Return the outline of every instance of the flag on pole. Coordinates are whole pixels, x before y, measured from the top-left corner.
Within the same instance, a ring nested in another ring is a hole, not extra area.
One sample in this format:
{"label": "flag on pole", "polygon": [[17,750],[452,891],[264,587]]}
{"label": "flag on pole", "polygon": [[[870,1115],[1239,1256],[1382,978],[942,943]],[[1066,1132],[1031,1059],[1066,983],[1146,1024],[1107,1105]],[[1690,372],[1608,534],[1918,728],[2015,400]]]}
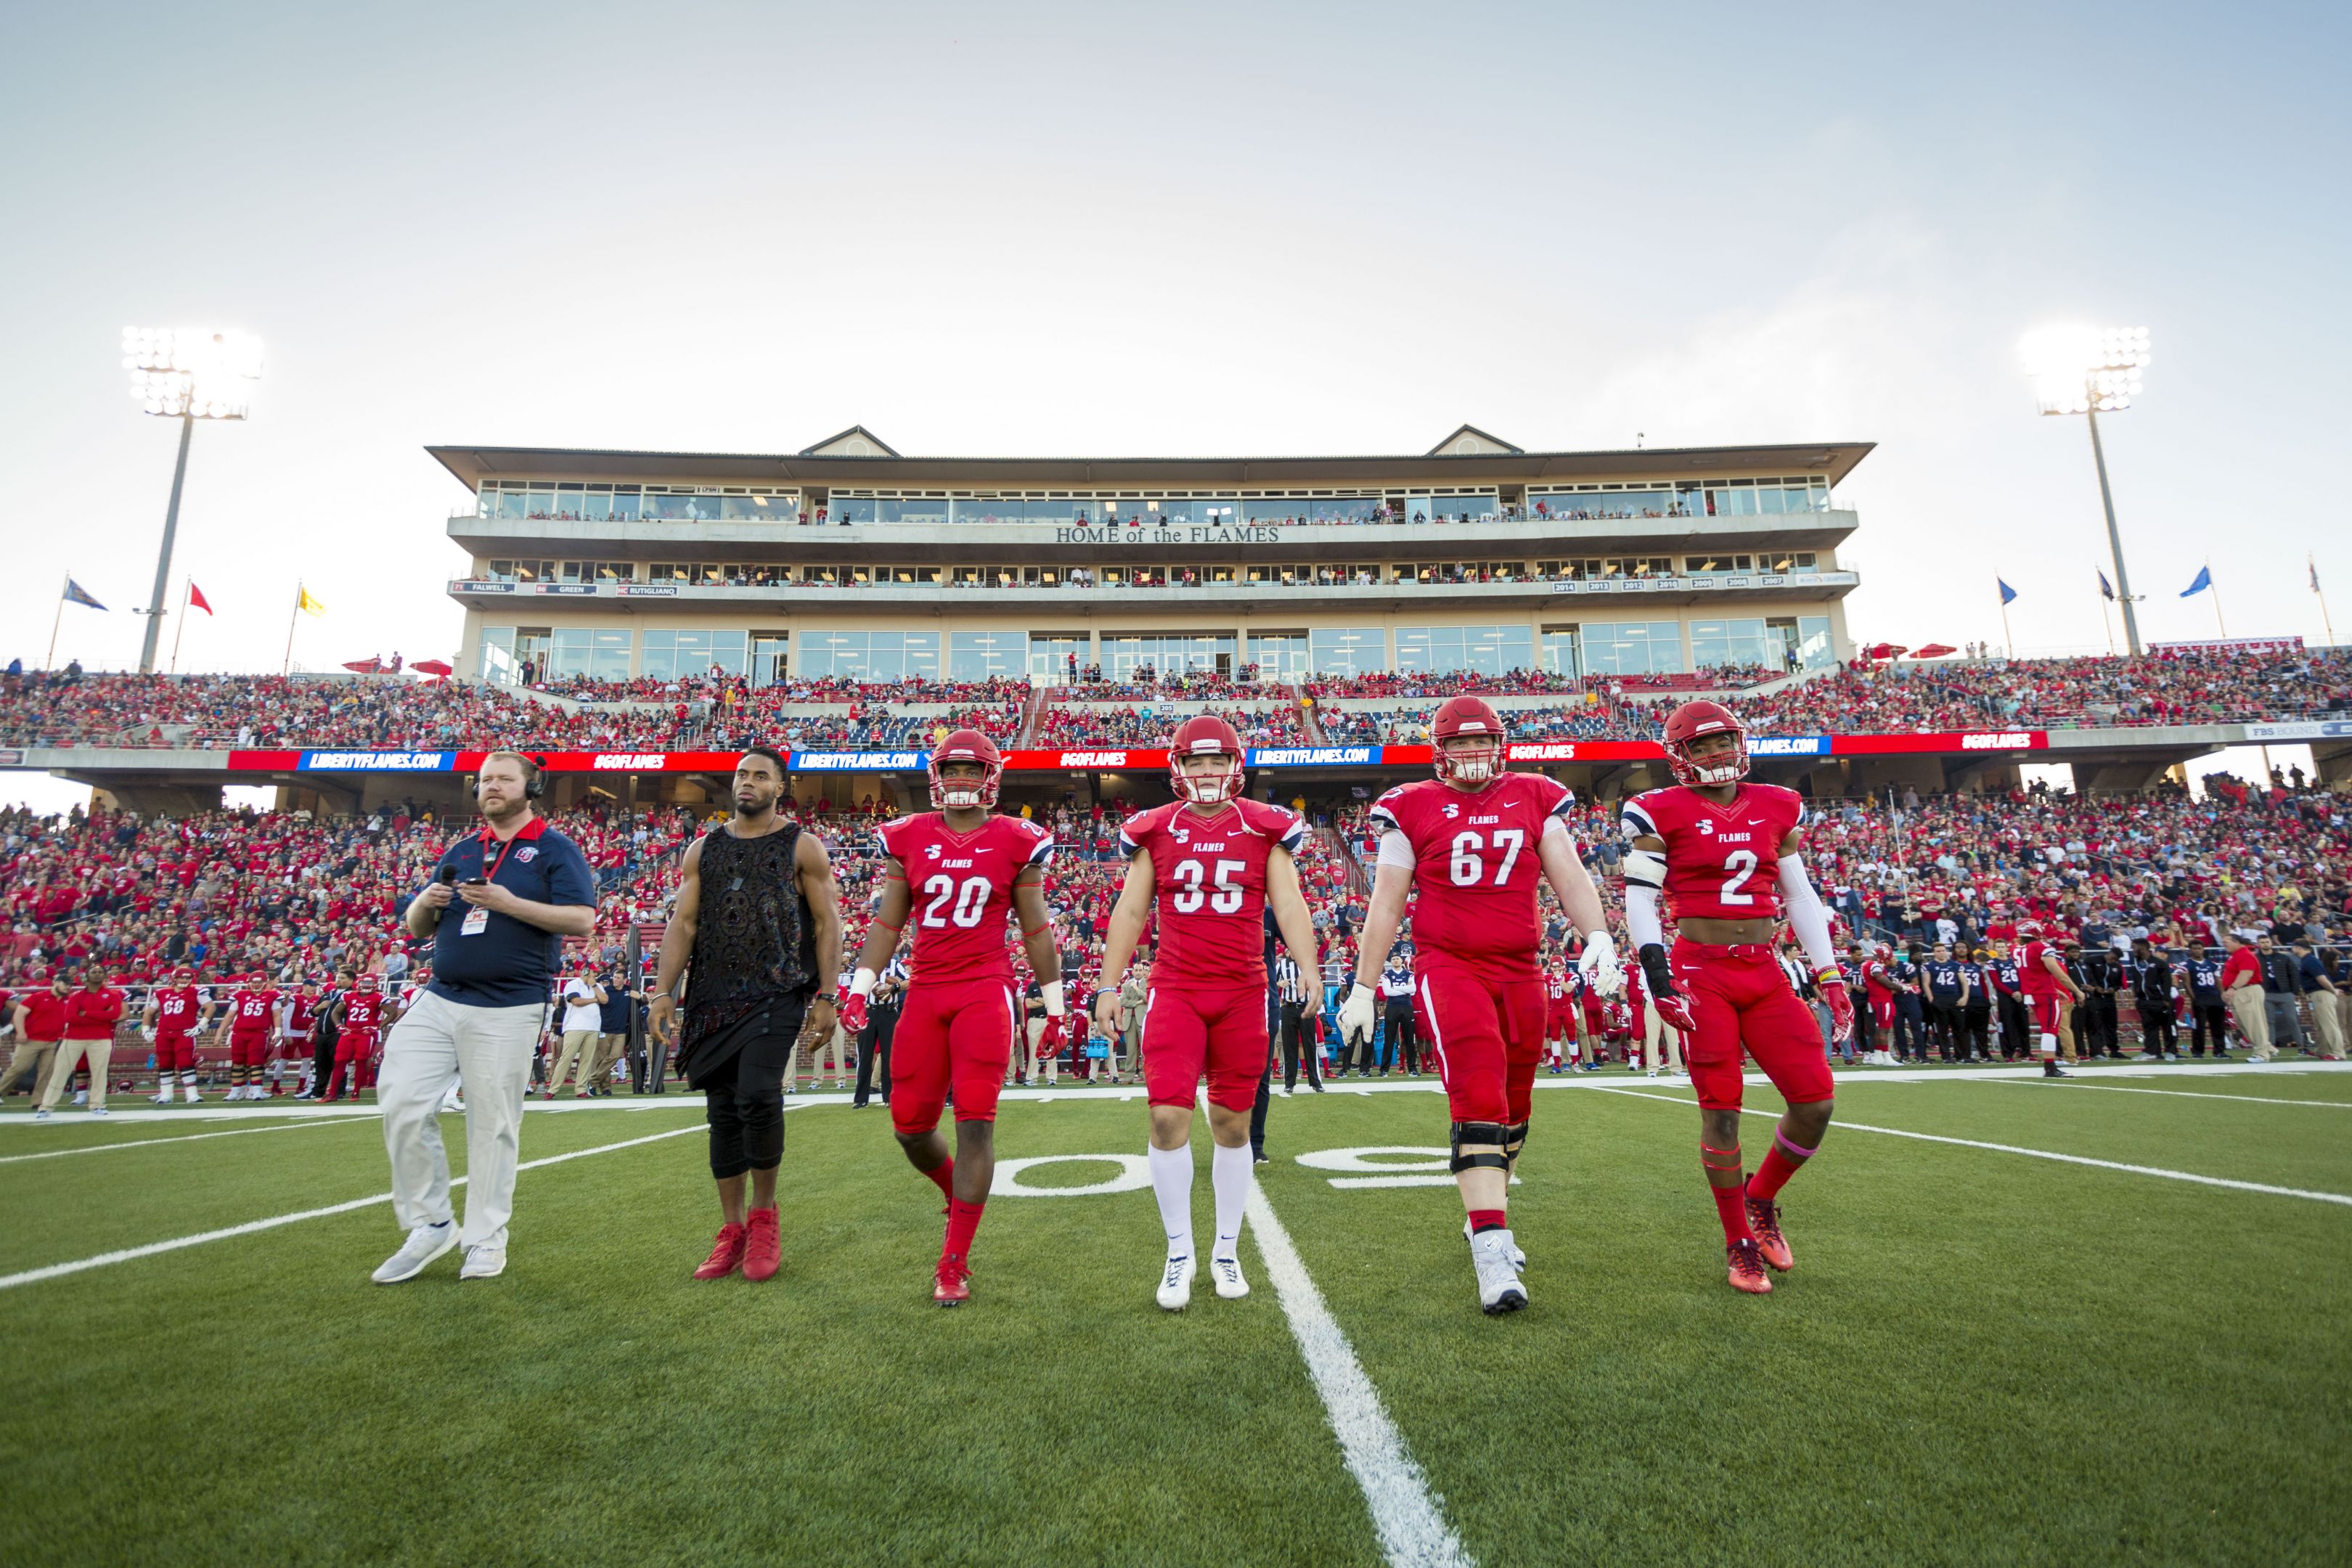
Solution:
{"label": "flag on pole", "polygon": [[201,609],[209,616],[215,614],[212,607],[199,587],[193,584],[192,579],[189,584],[189,608]]}
{"label": "flag on pole", "polygon": [[326,612],[326,606],[319,599],[309,594],[307,587],[298,583],[298,595],[297,610],[313,616],[322,616]]}
{"label": "flag on pole", "polygon": [[2317,594],[2322,592],[2321,584],[2316,573],[2315,560],[2306,557],[2309,573],[2309,585],[2312,592]]}
{"label": "flag on pole", "polygon": [[82,605],[103,611],[106,607],[68,575],[62,597],[65,602]]}
{"label": "flag on pole", "polygon": [[2114,601],[2116,597],[2113,585],[2101,569],[2097,574],[2102,595],[2104,599]]}
{"label": "flag on pole", "polygon": [[2004,606],[2019,596],[2017,591],[2004,581],[1997,577],[1996,581],[2000,593],[2000,602]]}
{"label": "flag on pole", "polygon": [[2210,589],[2212,585],[2210,566],[2202,567],[2194,581],[2179,596],[2189,597]]}

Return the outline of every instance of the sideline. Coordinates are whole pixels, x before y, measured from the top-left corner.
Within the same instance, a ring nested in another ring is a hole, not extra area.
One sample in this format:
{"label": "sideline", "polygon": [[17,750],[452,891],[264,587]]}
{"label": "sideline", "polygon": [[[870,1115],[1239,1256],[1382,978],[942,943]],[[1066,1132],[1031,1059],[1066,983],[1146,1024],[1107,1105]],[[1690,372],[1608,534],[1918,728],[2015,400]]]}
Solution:
{"label": "sideline", "polygon": [[[1838,1120],[1832,1121],[1832,1128],[2001,1152],[2230,1189],[2305,1199],[2352,1207],[2352,1195],[2273,1185],[1987,1142],[1886,1128]],[[1696,1106],[1696,1100],[1625,1088],[1608,1088],[1605,1091],[1685,1107]],[[1742,1107],[1742,1115],[1779,1118],[1780,1112]]]}
{"label": "sideline", "polygon": [[[2071,1090],[2076,1088],[2112,1092],[2126,1092],[2221,1100],[2238,1104],[2299,1106],[2352,1110],[2352,1101],[2322,1101],[2172,1089],[2161,1089],[2122,1085],[2080,1083],[2078,1074],[2075,1079],[2053,1081],[2053,1087]],[[2019,1080],[1994,1080],[2011,1084]],[[2022,1087],[2036,1087],[2029,1082]]]}
{"label": "sideline", "polygon": [[66,1149],[0,1156],[0,1164],[184,1142],[221,1137],[354,1124],[346,1119],[336,1121],[281,1121],[270,1126],[192,1133],[178,1137],[148,1138],[117,1142],[85,1145]]}
{"label": "sideline", "polygon": [[[304,1221],[344,1214],[392,1202],[393,1194],[387,1192],[336,1205],[281,1215],[182,1237],[122,1249],[0,1277],[1,1290],[215,1242],[258,1233]],[[702,1122],[654,1134],[521,1163],[516,1167],[518,1173],[606,1152],[706,1131]],[[453,1188],[465,1184],[467,1178],[460,1175],[450,1182]]]}

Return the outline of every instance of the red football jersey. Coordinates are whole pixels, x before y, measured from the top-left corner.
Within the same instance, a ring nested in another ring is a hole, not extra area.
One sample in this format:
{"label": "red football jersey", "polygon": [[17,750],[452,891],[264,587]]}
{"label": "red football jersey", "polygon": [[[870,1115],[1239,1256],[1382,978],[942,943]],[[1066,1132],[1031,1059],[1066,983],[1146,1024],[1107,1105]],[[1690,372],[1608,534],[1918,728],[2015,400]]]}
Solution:
{"label": "red football jersey", "polygon": [[239,989],[233,997],[234,1033],[258,1033],[267,1030],[272,1018],[278,996],[276,989],[252,990]]}
{"label": "red football jersey", "polygon": [[2045,955],[2057,956],[2057,950],[2046,941],[2037,939],[2024,942],[2019,959],[2019,991],[2026,996],[2056,995],[2062,988],[2056,976],[2053,975],[2043,962]]}
{"label": "red football jersey", "polygon": [[1556,780],[1539,773],[1503,773],[1477,791],[1464,791],[1435,778],[1397,786],[1379,797],[1370,814],[1376,830],[1402,832],[1415,858],[1412,938],[1416,951],[1461,960],[1504,978],[1533,978],[1539,973],[1540,927],[1535,893],[1541,878],[1538,844],[1549,821],[1572,810],[1574,795]]}
{"label": "red football jersey", "polygon": [[1120,847],[1126,854],[1150,853],[1159,920],[1158,961],[1151,974],[1155,985],[1262,988],[1265,984],[1264,912],[1267,867],[1276,846],[1296,856],[1308,831],[1303,819],[1288,808],[1247,799],[1224,802],[1206,817],[1182,802],[1158,806],[1129,819],[1120,829]]}
{"label": "red football jersey", "polygon": [[1678,785],[1647,792],[1623,802],[1620,822],[1627,837],[1652,836],[1666,844],[1666,894],[1672,899],[1677,919],[1778,919],[1783,911],[1777,873],[1780,847],[1804,819],[1803,799],[1795,790],[1748,781],[1739,785],[1729,805],[1717,805],[1692,789]]}
{"label": "red football jersey", "polygon": [[189,1035],[196,1026],[202,1010],[202,996],[197,987],[157,988],[151,996],[157,1008],[157,1030],[159,1035]]}
{"label": "red football jersey", "polygon": [[374,1033],[379,1027],[383,1013],[383,1000],[378,993],[369,990],[354,990],[347,1001],[343,1025],[344,1031],[353,1033]]}
{"label": "red football jersey", "polygon": [[896,818],[877,831],[881,849],[902,865],[911,895],[912,971],[916,982],[945,983],[1012,978],[1013,969],[1008,942],[1013,880],[1024,866],[1047,864],[1055,844],[1049,833],[1031,820],[993,814],[971,835],[959,835],[947,828],[940,812]]}
{"label": "red football jersey", "polygon": [[286,1026],[289,1033],[307,1036],[312,1032],[315,1020],[314,1015],[321,1000],[316,997],[307,998],[298,995],[289,1000]]}

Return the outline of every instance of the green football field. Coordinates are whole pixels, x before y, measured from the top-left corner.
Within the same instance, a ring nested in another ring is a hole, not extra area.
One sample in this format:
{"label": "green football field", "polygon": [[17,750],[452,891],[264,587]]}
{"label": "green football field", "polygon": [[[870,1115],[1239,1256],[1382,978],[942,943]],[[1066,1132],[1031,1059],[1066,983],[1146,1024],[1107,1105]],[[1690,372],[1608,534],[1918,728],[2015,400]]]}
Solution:
{"label": "green football field", "polygon": [[[2352,1073],[2318,1068],[2145,1068],[2053,1084],[2004,1071],[1843,1075],[1832,1142],[1784,1195],[1796,1269],[1763,1300],[1728,1290],[1685,1087],[1630,1076],[1543,1080],[1511,1213],[1528,1263],[1529,1310],[1482,1317],[1443,1153],[1445,1107],[1430,1084],[1276,1100],[1244,1258],[1254,1294],[1165,1315],[1152,1302],[1162,1240],[1141,1167],[1145,1104],[1116,1089],[1007,1100],[998,1124],[1000,1177],[974,1251],[973,1302],[947,1312],[929,1301],[940,1203],[891,1142],[886,1111],[802,1096],[786,1121],[782,1273],[769,1284],[690,1282],[717,1223],[692,1098],[530,1112],[508,1274],[460,1284],[454,1253],[410,1285],[373,1288],[367,1273],[398,1241],[373,1116],[238,1106],[0,1124],[0,1309],[8,1318],[0,1562],[63,1563],[2344,1563],[2352,1544]],[[1779,1101],[1757,1086],[1745,1141],[1753,1164]],[[1204,1131],[1196,1215],[1209,1227]]]}

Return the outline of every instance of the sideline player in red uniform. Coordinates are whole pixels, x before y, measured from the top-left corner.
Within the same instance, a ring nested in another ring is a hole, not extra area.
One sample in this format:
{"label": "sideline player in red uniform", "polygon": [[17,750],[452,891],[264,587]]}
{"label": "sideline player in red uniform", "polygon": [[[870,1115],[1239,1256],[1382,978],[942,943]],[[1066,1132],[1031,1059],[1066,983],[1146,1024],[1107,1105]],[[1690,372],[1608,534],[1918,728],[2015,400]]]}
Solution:
{"label": "sideline player in red uniform", "polygon": [[[1726,1235],[1729,1283],[1745,1292],[1768,1293],[1772,1288],[1764,1265],[1785,1272],[1794,1260],[1779,1225],[1777,1194],[1820,1146],[1833,1110],[1833,1088],[1820,1027],[1778,962],[1772,943],[1784,910],[1832,1016],[1832,1043],[1853,1027],[1853,1007],[1836,962],[1826,913],[1799,857],[1804,802],[1794,790],[1750,782],[1744,731],[1728,710],[1707,700],[1678,706],[1666,721],[1664,746],[1677,784],[1632,797],[1621,810],[1628,848],[1622,861],[1630,934],[1658,1014],[1685,1035],[1687,1066],[1701,1106],[1701,1161]],[[1752,1180],[1745,1177],[1739,1146],[1743,1045],[1788,1103],[1771,1147]],[[1662,890],[1675,900],[1679,935],[1670,962],[1657,907]]]}
{"label": "sideline player in red uniform", "polygon": [[1339,1014],[1342,1037],[1371,1029],[1376,981],[1396,938],[1408,893],[1418,888],[1413,932],[1417,997],[1450,1106],[1452,1164],[1469,1216],[1466,1226],[1483,1310],[1495,1315],[1526,1307],[1525,1261],[1507,1226],[1507,1185],[1527,1135],[1534,1079],[1543,1053],[1546,1000],[1539,967],[1538,881],[1549,883],[1585,944],[1579,966],[1587,983],[1610,994],[1622,984],[1601,903],[1564,820],[1574,797],[1549,775],[1507,771],[1504,721],[1485,700],[1464,695],[1444,702],[1432,720],[1436,778],[1391,788],[1370,813],[1381,835],[1374,886],[1357,959],[1355,981]]}
{"label": "sideline player in red uniform", "polygon": [[142,1022],[155,1052],[158,1087],[157,1104],[172,1103],[172,1074],[177,1070],[187,1104],[198,1103],[194,1037],[200,1032],[211,1005],[205,993],[195,985],[194,967],[182,963],[173,972],[171,984],[151,990]]}
{"label": "sideline player in red uniform", "polygon": [[[896,1135],[911,1163],[935,1183],[949,1201],[949,1220],[935,1275],[934,1300],[947,1308],[969,1300],[970,1250],[993,1177],[992,1125],[1020,1014],[1006,938],[1007,916],[1017,916],[1027,961],[1042,989],[1047,1019],[1038,1049],[1057,1049],[1066,1026],[1057,943],[1044,896],[1044,873],[1055,845],[1045,829],[1024,818],[994,815],[1003,764],[995,745],[975,730],[958,730],[932,752],[928,769],[932,812],[897,818],[878,831],[885,863],[883,892],[841,1013],[842,1026],[854,1039],[864,1030],[878,969],[889,961],[911,913],[914,917],[912,970],[892,1047],[890,1109]],[[953,1157],[936,1129],[952,1080],[957,1138]]]}
{"label": "sideline player in red uniform", "polygon": [[385,1022],[385,1002],[376,979],[363,978],[344,998],[332,1067],[323,1095],[324,1101],[335,1101],[341,1098],[341,1088],[347,1068],[351,1076],[352,1098],[356,1100],[363,1088],[373,1085],[374,1064]]}
{"label": "sideline player in red uniform", "polygon": [[2040,922],[2027,920],[2017,924],[2016,933],[2021,944],[2018,963],[2019,989],[2038,1037],[2038,1047],[2045,1078],[2072,1077],[2059,1065],[2062,993],[2079,1005],[2084,994],[2066,972],[2056,946],[2047,941]]}
{"label": "sideline player in red uniform", "polygon": [[1224,721],[1203,714],[1179,724],[1169,743],[1171,786],[1179,799],[1129,818],[1119,836],[1130,867],[1108,922],[1094,1012],[1107,1035],[1118,1023],[1119,989],[1151,912],[1159,913],[1158,955],[1146,993],[1140,1054],[1150,1111],[1147,1160],[1168,1243],[1156,1300],[1168,1311],[1187,1307],[1197,1266],[1190,1202],[1195,1165],[1190,1144],[1195,1093],[1206,1076],[1215,1231],[1209,1268],[1219,1297],[1238,1300],[1250,1292],[1238,1258],[1238,1242],[1254,1173],[1249,1122],[1267,1058],[1265,917],[1269,908],[1307,990],[1306,1016],[1319,1016],[1323,1000],[1317,942],[1293,859],[1308,830],[1297,812],[1244,797],[1245,752],[1237,732]]}
{"label": "sideline player in red uniform", "polygon": [[229,1052],[231,1085],[226,1100],[267,1098],[261,1083],[261,1070],[268,1059],[278,992],[259,973],[242,983],[233,995],[221,1034]]}

